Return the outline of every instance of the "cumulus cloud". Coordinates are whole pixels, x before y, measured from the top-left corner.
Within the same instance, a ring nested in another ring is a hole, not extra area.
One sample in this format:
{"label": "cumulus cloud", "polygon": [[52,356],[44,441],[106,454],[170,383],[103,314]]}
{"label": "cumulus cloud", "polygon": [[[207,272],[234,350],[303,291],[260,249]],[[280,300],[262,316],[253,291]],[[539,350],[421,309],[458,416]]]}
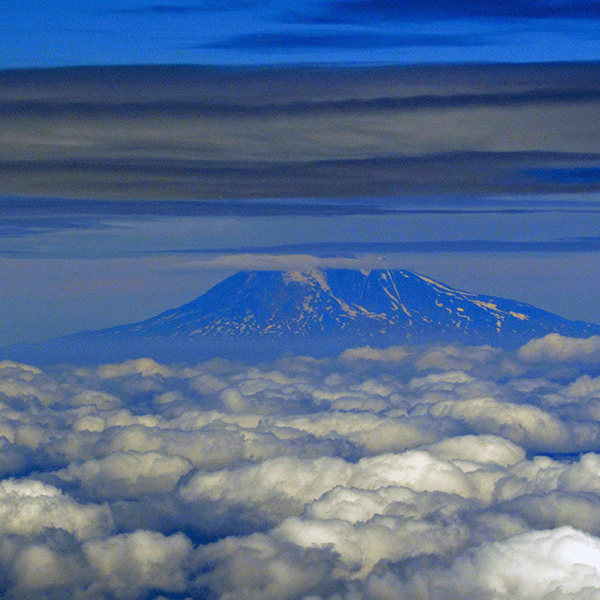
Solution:
{"label": "cumulus cloud", "polygon": [[180,532],[168,537],[158,532],[140,530],[130,534],[123,534],[101,540],[92,540],[83,545],[83,549],[92,569],[100,575],[100,586],[104,586],[119,598],[138,598],[141,592],[151,589],[179,592],[186,589],[186,572],[184,564],[192,550],[192,545],[188,538]]}
{"label": "cumulus cloud", "polygon": [[15,585],[12,596],[39,597],[46,591],[72,588],[77,581],[85,581],[87,577],[86,569],[81,560],[67,552],[53,549],[43,544],[31,544],[22,550],[15,561],[12,569]]}
{"label": "cumulus cloud", "polygon": [[518,356],[523,360],[529,362],[551,361],[560,362],[580,361],[593,362],[600,362],[600,336],[592,336],[586,339],[572,338],[555,333],[551,333],[542,338],[531,340],[519,349]]}
{"label": "cumulus cloud", "polygon": [[368,346],[363,347],[351,348],[346,350],[340,355],[340,359],[345,361],[364,360],[368,361],[389,362],[393,363],[402,361],[410,354],[404,346],[392,346],[384,349],[374,348]]}
{"label": "cumulus cloud", "polygon": [[106,505],[82,505],[55,487],[33,480],[18,480],[8,479],[0,482],[0,508],[1,520],[0,531],[4,534],[35,535],[47,528],[58,528],[70,533],[83,540],[110,532],[113,526],[111,513]]}
{"label": "cumulus cloud", "polygon": [[105,365],[101,366],[98,370],[99,377],[104,378],[114,378],[138,374],[142,376],[151,376],[160,375],[164,377],[169,377],[173,375],[173,371],[166,366],[158,364],[154,360],[147,358],[141,358],[139,359],[126,361],[126,363]]}
{"label": "cumulus cloud", "polygon": [[468,347],[461,347],[450,345],[433,348],[423,353],[416,362],[416,366],[421,370],[431,369],[454,370],[469,370],[473,368],[477,365],[484,364],[492,360],[500,354],[500,350],[490,346]]}
{"label": "cumulus cloud", "polygon": [[[271,424],[276,428],[290,428],[294,430],[306,432],[321,439],[336,435],[344,438],[361,449],[364,453],[375,454],[391,451],[400,451],[433,441],[440,435],[431,424],[419,419],[408,419],[404,417],[382,417],[366,413],[359,413],[351,411],[332,411],[324,415],[291,417],[265,420],[265,424]],[[337,408],[340,404],[339,400],[332,404]],[[364,404],[368,409],[370,405],[368,399]],[[358,396],[357,405],[362,401]]]}
{"label": "cumulus cloud", "polygon": [[256,367],[220,359],[194,365],[165,365],[146,358],[84,368],[54,367],[46,371],[6,360],[0,366],[0,595],[11,600],[72,597],[83,600],[214,597],[230,600],[354,600],[489,599],[566,600],[597,598],[600,548],[600,383],[589,341],[557,339],[560,352],[549,359],[547,340],[537,340],[512,353],[485,346],[354,348],[327,359],[288,356]]}
{"label": "cumulus cloud", "polygon": [[598,397],[600,393],[600,377],[593,378],[588,375],[583,375],[567,386],[564,392],[568,395],[580,398]]}
{"label": "cumulus cloud", "polygon": [[54,473],[61,479],[68,482],[76,481],[96,497],[105,498],[126,498],[157,493],[163,493],[171,491],[182,477],[193,469],[193,464],[182,456],[162,454],[158,452],[115,452],[104,458],[87,461],[81,464],[72,463],[66,468]]}
{"label": "cumulus cloud", "polygon": [[2,371],[3,375],[11,374],[16,377],[29,381],[36,375],[40,374],[44,371],[33,366],[9,360],[0,361],[0,368]]}
{"label": "cumulus cloud", "polygon": [[424,521],[374,515],[369,521],[352,524],[343,519],[325,520],[302,519],[297,517],[291,517],[287,519],[273,531],[272,536],[276,539],[293,544],[302,548],[325,548],[338,556],[341,562],[339,576],[346,578],[361,578],[369,574],[377,563],[383,560],[396,562],[421,555],[444,555],[461,546],[468,536],[468,528],[454,525],[445,526]]}
{"label": "cumulus cloud", "polygon": [[488,433],[502,435],[515,442],[547,451],[554,449],[566,451],[568,445],[571,441],[569,429],[556,417],[535,406],[515,404],[508,402],[500,402],[492,398],[483,397],[456,401],[450,400],[437,403],[430,410],[431,414],[436,417],[448,416],[456,420],[465,422],[470,427],[479,433]]}
{"label": "cumulus cloud", "polygon": [[469,555],[457,559],[450,571],[441,575],[437,581],[430,584],[439,596],[442,589],[450,598],[475,597],[543,599],[556,598],[564,599],[579,597],[596,597],[600,586],[600,540],[594,537],[568,527],[530,532],[493,543],[484,543]]}

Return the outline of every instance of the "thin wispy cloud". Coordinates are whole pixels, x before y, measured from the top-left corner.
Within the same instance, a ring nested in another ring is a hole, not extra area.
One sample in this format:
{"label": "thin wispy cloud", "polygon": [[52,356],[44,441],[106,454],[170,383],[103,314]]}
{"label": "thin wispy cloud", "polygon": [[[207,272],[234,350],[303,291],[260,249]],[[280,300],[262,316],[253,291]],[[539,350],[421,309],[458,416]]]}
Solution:
{"label": "thin wispy cloud", "polygon": [[331,254],[338,255],[380,253],[390,254],[421,253],[563,253],[600,252],[600,238],[590,237],[558,240],[536,241],[464,240],[442,240],[391,242],[320,242],[274,246],[203,249],[180,249],[177,253],[226,253],[237,252],[261,257],[266,253],[277,256],[295,255],[301,253],[325,256]]}
{"label": "thin wispy cloud", "polygon": [[322,23],[376,22],[421,18],[431,19],[435,18],[448,19],[464,17],[492,17],[538,19],[545,19],[563,17],[579,19],[600,18],[600,9],[597,3],[589,0],[534,0],[524,3],[517,0],[510,0],[499,3],[488,0],[462,1],[446,3],[435,0],[426,0],[415,4],[407,0],[332,0],[324,3],[310,3],[306,5],[306,21]]}
{"label": "thin wispy cloud", "polygon": [[436,46],[474,46],[491,45],[499,42],[492,37],[483,35],[435,33],[428,34],[422,33],[387,34],[379,32],[343,32],[321,31],[317,30],[303,33],[291,32],[266,32],[232,37],[205,45],[198,45],[197,47],[261,51],[269,51],[294,50],[312,48],[342,48],[349,49],[358,46],[365,48],[390,48]]}
{"label": "thin wispy cloud", "polygon": [[298,270],[303,271],[317,268],[332,269],[355,269],[388,268],[391,262],[377,256],[349,257],[327,257],[305,254],[276,254],[256,253],[248,254],[241,252],[234,254],[228,254],[213,258],[185,261],[173,266],[174,269],[209,270],[229,269],[234,270],[270,270],[277,271]]}
{"label": "thin wispy cloud", "polygon": [[116,9],[110,9],[110,12],[118,14],[129,14],[152,15],[160,16],[167,15],[191,15],[208,11],[215,11],[219,12],[224,11],[255,7],[261,5],[261,1],[251,0],[235,0],[225,3],[214,0],[204,0],[200,2],[196,1],[187,3],[151,3],[137,2],[131,7]]}

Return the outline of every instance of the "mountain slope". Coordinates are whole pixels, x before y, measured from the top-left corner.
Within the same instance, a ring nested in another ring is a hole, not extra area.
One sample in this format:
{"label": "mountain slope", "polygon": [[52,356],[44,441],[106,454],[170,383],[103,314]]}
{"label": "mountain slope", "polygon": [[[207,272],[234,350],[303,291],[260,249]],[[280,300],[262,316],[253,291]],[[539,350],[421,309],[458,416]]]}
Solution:
{"label": "mountain slope", "polygon": [[194,301],[142,322],[58,338],[37,347],[47,352],[93,354],[113,345],[121,350],[156,356],[157,347],[164,353],[185,353],[185,348],[208,349],[241,347],[247,341],[255,348],[287,348],[299,351],[313,351],[317,339],[321,345],[340,347],[365,343],[380,345],[400,343],[457,342],[465,344],[488,344],[510,348],[552,332],[574,337],[587,337],[600,333],[600,326],[569,320],[520,302],[460,291],[413,272],[400,270],[317,270],[307,272],[243,271],[225,280]]}

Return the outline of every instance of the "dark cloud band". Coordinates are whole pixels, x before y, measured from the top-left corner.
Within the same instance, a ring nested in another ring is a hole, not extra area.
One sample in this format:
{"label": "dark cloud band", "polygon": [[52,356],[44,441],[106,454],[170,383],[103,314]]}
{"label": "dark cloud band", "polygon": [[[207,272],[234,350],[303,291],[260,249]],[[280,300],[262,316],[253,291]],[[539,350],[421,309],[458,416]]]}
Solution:
{"label": "dark cloud band", "polygon": [[0,160],[5,194],[106,198],[204,199],[458,193],[463,194],[586,191],[600,187],[599,177],[593,176],[600,154],[600,128],[597,117],[600,101],[600,68],[597,64],[557,65],[505,65],[363,69],[280,68],[276,69],[210,69],[187,67],[64,69],[45,71],[0,72]]}
{"label": "dark cloud band", "polygon": [[294,33],[290,32],[274,33],[269,32],[237,36],[206,45],[193,46],[199,48],[213,48],[235,50],[272,51],[308,49],[317,48],[341,49],[366,48],[385,48],[447,46],[455,47],[492,45],[497,42],[493,37],[481,35],[441,34],[390,34],[362,32],[357,33],[322,31],[315,31],[304,33]]}
{"label": "dark cloud band", "polygon": [[418,17],[431,19],[433,17],[441,18],[482,17],[543,19],[552,18],[600,18],[600,6],[594,0],[563,0],[556,2],[549,0],[531,0],[527,2],[516,0],[505,0],[501,2],[494,2],[490,0],[460,0],[446,3],[442,0],[426,0],[416,3],[409,0],[335,0],[321,4],[320,10],[301,10],[295,12],[297,21],[316,23],[350,23],[379,22]]}

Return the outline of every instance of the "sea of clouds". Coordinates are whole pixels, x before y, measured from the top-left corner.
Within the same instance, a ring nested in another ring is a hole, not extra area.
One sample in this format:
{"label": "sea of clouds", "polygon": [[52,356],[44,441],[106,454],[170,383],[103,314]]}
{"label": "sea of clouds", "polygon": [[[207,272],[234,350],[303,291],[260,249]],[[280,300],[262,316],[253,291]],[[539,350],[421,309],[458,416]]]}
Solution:
{"label": "sea of clouds", "polygon": [[219,359],[190,366],[159,364],[149,358],[92,367],[55,366],[44,369],[9,361],[0,362],[0,597],[7,599],[60,599],[387,600],[596,600],[600,598],[600,336],[583,341],[553,334],[510,352],[490,347],[353,348],[330,360],[290,355],[260,367]]}

